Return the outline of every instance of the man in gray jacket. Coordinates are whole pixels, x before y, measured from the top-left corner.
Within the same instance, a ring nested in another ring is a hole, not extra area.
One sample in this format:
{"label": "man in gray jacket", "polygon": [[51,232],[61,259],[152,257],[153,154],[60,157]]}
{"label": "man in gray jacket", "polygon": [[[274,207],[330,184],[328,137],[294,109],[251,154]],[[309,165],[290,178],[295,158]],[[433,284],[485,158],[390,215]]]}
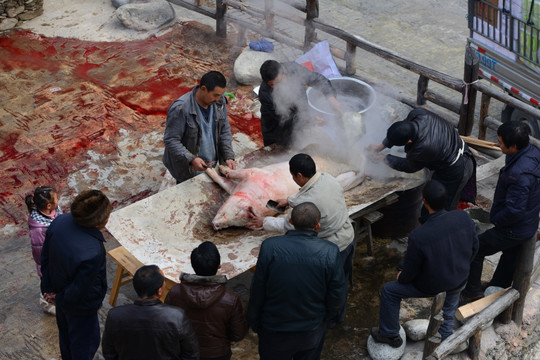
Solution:
{"label": "man in gray jacket", "polygon": [[[290,171],[294,181],[301,187],[298,193],[292,195],[287,199],[279,199],[277,207],[289,206],[294,207],[305,202],[311,202],[315,204],[321,213],[320,224],[318,231],[318,236],[337,245],[340,251],[344,266],[344,271],[346,279],[352,280],[352,263],[354,252],[354,232],[347,210],[342,187],[332,175],[316,171],[316,165],[312,157],[306,154],[299,153],[293,156],[289,162]],[[285,217],[259,217],[253,216],[251,229],[261,228],[268,231],[284,233],[295,228],[290,221],[291,212]],[[345,314],[345,307],[336,321],[343,321]]]}
{"label": "man in gray jacket", "polygon": [[164,139],[165,149],[163,157],[163,162],[173,177],[180,183],[191,178],[211,166],[215,166],[218,162],[223,163],[233,169],[236,167],[232,145],[232,136],[227,114],[226,100],[224,96],[226,81],[225,77],[219,71],[210,71],[201,78],[200,85],[173,102],[168,111]]}

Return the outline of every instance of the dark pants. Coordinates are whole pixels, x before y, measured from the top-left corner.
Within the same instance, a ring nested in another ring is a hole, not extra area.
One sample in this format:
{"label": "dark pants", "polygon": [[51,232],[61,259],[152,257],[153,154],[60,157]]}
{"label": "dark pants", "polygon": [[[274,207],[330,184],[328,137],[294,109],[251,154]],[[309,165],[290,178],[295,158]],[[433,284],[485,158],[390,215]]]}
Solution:
{"label": "dark pants", "polygon": [[353,263],[355,247],[355,243],[353,240],[344,250],[340,252],[341,257],[343,262],[345,279],[346,279],[347,291],[347,296],[343,305],[339,313],[335,319],[330,319],[329,323],[329,327],[333,327],[336,323],[340,323],[344,321],[346,313],[347,300],[349,287],[352,283],[352,277]]}
{"label": "dark pants", "polygon": [[321,354],[324,343],[326,331],[326,323],[322,322],[317,329],[312,331],[300,332],[271,332],[259,331],[259,350],[260,360],[316,360],[321,358]]}
{"label": "dark pants", "polygon": [[[440,182],[445,188],[447,192],[447,202],[445,208],[447,210],[453,210],[457,209],[461,192],[470,178],[473,172],[474,163],[469,157],[461,156],[455,164],[443,169],[434,171],[432,175],[431,179]],[[420,223],[423,223],[427,220],[428,212],[426,208],[422,206],[420,219]]]}
{"label": "dark pants", "polygon": [[471,297],[483,294],[481,283],[481,279],[484,257],[503,251],[489,286],[496,286],[504,288],[511,286],[516,265],[516,261],[520,246],[526,242],[529,238],[521,239],[508,236],[496,228],[492,228],[479,235],[479,251],[471,264],[468,282],[466,287],[463,292],[465,296]]}
{"label": "dark pants", "polygon": [[62,360],[92,360],[100,344],[100,331],[97,311],[90,315],[73,315],[66,312],[60,307],[56,305],[56,319],[59,332],[59,341]]}
{"label": "dark pants", "polygon": [[[412,284],[401,284],[397,280],[385,284],[381,290],[380,303],[379,326],[379,331],[382,336],[393,338],[399,336],[400,325],[399,322],[399,313],[401,300],[407,298],[418,298],[431,297],[437,294],[428,294],[420,291]],[[452,334],[453,330],[455,313],[458,307],[460,291],[447,292],[443,308],[443,315],[444,321],[439,330],[443,340]]]}

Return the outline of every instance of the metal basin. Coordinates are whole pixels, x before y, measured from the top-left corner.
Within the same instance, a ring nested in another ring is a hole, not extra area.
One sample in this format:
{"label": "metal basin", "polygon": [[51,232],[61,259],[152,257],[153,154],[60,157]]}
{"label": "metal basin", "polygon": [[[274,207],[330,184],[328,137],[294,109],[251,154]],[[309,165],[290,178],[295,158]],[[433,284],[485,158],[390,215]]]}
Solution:
{"label": "metal basin", "polygon": [[[337,93],[336,97],[341,104],[342,109],[345,113],[350,112],[354,112],[362,114],[372,108],[376,99],[376,94],[373,88],[368,84],[362,81],[353,78],[345,77],[329,79]],[[325,96],[317,89],[309,87],[306,92],[310,108],[314,116],[319,116],[325,119],[333,118],[334,114]]]}

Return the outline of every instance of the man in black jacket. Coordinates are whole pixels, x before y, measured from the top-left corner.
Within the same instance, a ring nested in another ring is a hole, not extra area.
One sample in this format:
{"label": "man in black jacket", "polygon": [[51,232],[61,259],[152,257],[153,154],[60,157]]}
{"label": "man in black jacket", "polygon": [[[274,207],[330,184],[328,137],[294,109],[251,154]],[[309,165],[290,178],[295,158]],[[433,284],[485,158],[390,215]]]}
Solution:
{"label": "man in black jacket", "polygon": [[444,210],[447,196],[444,186],[435,180],[426,184],[423,191],[424,203],[429,212],[429,216],[424,224],[412,231],[409,236],[407,250],[403,263],[402,269],[397,276],[397,280],[385,284],[381,291],[379,322],[379,328],[371,328],[371,335],[376,342],[383,342],[395,347],[400,347],[403,341],[399,335],[400,326],[399,321],[400,301],[405,298],[432,297],[440,292],[447,292],[443,310],[444,323],[440,327],[439,332],[443,340],[453,333],[454,314],[458,306],[460,292],[467,280],[471,263],[478,249],[478,239],[474,224],[467,213],[460,210],[449,211]]}
{"label": "man in black jacket", "polygon": [[341,113],[341,107],[336,98],[336,93],[329,80],[319,73],[313,72],[294,62],[280,63],[274,60],[267,60],[261,65],[260,72],[262,80],[258,96],[261,103],[261,124],[264,146],[268,146],[274,143],[285,146],[289,145],[292,137],[293,131],[297,123],[302,120],[301,116],[307,116],[309,111],[306,93],[306,87],[311,86],[320,90],[327,99],[334,112]]}
{"label": "man in black jacket", "polygon": [[105,325],[102,343],[103,356],[108,360],[143,360],[150,359],[171,360],[175,359],[188,360],[194,360],[199,359],[199,348],[196,336],[191,324],[183,309],[165,304],[160,301],[165,285],[163,273],[157,265],[147,265],[138,269],[133,278],[133,286],[139,298],[133,304],[116,307],[109,311]]}
{"label": "man in black jacket", "polygon": [[60,350],[63,360],[92,360],[99,346],[100,334],[97,312],[101,305],[107,290],[105,240],[100,230],[106,226],[111,210],[110,200],[100,190],[86,190],[77,196],[71,206],[71,213],[60,215],[53,221],[47,230],[41,256],[42,273],[41,290],[45,299],[51,303],[56,302],[56,319],[59,331]]}
{"label": "man in black jacket", "polygon": [[[385,156],[384,160],[387,165],[396,170],[411,173],[427,168],[432,172],[432,179],[437,180],[445,186],[448,196],[445,210],[453,210],[457,208],[461,192],[471,177],[476,166],[472,154],[465,143],[460,137],[456,129],[449,123],[435,114],[421,108],[417,108],[411,111],[405,120],[394,122],[387,131],[387,135],[382,144],[370,147],[379,152],[386,148],[390,148],[394,146],[404,146],[406,158],[399,157],[391,154]],[[424,206],[422,210],[421,223],[425,220],[428,214]],[[473,191],[475,197],[475,183]]]}
{"label": "man in black jacket", "polygon": [[327,320],[335,318],[346,300],[347,287],[341,258],[338,247],[329,241],[318,238],[316,231],[319,227],[320,213],[314,203],[306,202],[293,207],[291,220],[296,229],[288,231],[285,235],[272,237],[263,241],[251,285],[250,298],[247,314],[248,323],[259,336],[259,354],[261,360],[280,359],[319,359],[322,349],[326,332]]}

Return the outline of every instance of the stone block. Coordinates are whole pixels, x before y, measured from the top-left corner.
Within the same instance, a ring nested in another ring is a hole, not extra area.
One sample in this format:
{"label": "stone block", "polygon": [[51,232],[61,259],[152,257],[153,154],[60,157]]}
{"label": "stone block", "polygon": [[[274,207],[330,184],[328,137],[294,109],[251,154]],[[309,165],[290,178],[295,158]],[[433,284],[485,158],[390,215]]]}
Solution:
{"label": "stone block", "polygon": [[405,330],[401,326],[399,334],[403,341],[402,345],[398,348],[394,348],[387,344],[374,342],[375,341],[371,335],[368,337],[367,344],[368,353],[373,360],[396,360],[400,359],[404,352],[406,344],[406,339]]}
{"label": "stone block", "polygon": [[267,60],[277,60],[275,56],[271,53],[262,52],[253,50],[248,47],[246,47],[234,62],[234,73],[236,81],[240,84],[247,85],[260,85],[261,81],[262,81],[259,70],[261,65]]}
{"label": "stone block", "polygon": [[18,15],[18,19],[23,21],[30,20],[39,16],[43,14],[43,8],[42,8],[32,11],[24,12]]}
{"label": "stone block", "polygon": [[425,319],[415,319],[405,322],[403,325],[407,338],[413,341],[417,341],[424,340],[426,336],[427,329],[429,324],[429,320]]}
{"label": "stone block", "polygon": [[170,3],[165,0],[156,0],[144,3],[134,2],[121,6],[117,9],[115,11],[116,16],[125,27],[137,30],[149,30],[158,28],[174,19],[176,15],[174,10]]}
{"label": "stone block", "polygon": [[6,18],[0,22],[0,31],[3,31],[11,29],[15,27],[18,22],[18,20],[14,18]]}
{"label": "stone block", "polygon": [[14,18],[25,10],[25,6],[23,5],[21,6],[20,6],[12,8],[8,8],[7,10],[7,14],[9,18]]}

